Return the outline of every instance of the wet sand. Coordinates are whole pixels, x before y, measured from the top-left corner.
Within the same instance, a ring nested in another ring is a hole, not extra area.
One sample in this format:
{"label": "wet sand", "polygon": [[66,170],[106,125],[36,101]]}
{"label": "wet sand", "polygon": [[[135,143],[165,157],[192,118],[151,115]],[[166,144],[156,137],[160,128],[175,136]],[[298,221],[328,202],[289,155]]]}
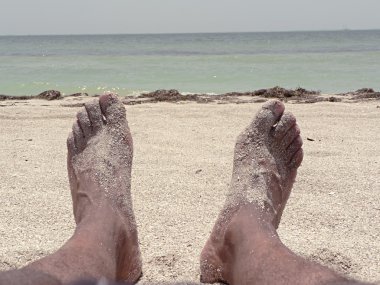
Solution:
{"label": "wet sand", "polygon": [[[184,102],[180,103],[150,103],[126,107],[135,146],[132,189],[143,257],[144,275],[140,283],[158,282],[198,284],[199,276],[198,257],[222,205],[231,174],[234,141],[241,129],[246,126],[261,103],[233,104],[202,104]],[[380,101],[354,103],[326,102],[311,104],[286,104],[287,109],[293,112],[298,119],[304,141],[305,157],[278,232],[285,244],[301,255],[328,265],[352,277],[371,282],[380,282]],[[1,199],[0,222],[0,270],[18,268],[59,248],[72,234],[74,227],[66,168],[66,139],[79,107],[62,107],[80,103],[91,98],[66,98],[58,101],[30,100],[2,102],[0,109],[0,140],[2,144],[0,154],[0,195]]]}

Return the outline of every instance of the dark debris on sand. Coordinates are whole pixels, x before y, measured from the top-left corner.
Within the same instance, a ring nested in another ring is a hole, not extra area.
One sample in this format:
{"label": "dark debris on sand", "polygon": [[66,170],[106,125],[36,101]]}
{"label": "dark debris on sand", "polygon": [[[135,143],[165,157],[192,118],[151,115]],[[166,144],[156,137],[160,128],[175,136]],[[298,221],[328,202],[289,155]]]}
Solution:
{"label": "dark debris on sand", "polygon": [[371,88],[363,88],[352,92],[349,92],[340,94],[340,95],[345,96],[349,96],[351,97],[350,100],[360,101],[368,99],[375,99],[380,100],[380,92],[373,91],[375,90]]}
{"label": "dark debris on sand", "polygon": [[[363,88],[356,91],[339,94],[332,96],[321,95],[320,91],[307,90],[303,88],[287,89],[276,86],[276,87],[245,92],[232,92],[214,95],[206,94],[181,94],[178,90],[172,89],[168,90],[164,89],[142,94],[137,96],[123,96],[123,103],[127,105],[133,105],[146,103],[169,102],[176,103],[187,102],[208,103],[213,102],[217,104],[223,104],[232,103],[236,104],[253,103],[262,103],[269,99],[275,98],[286,102],[303,103],[313,103],[326,101],[329,102],[354,102],[368,100],[380,100],[380,92],[376,92],[371,88]],[[14,96],[0,95],[0,101],[7,100],[26,100],[33,99],[56,100],[68,97],[73,97],[77,100],[81,99],[75,97],[90,96],[88,93],[77,93],[63,96],[60,91],[52,90],[42,92],[38,95],[24,96]],[[66,104],[61,106],[72,107],[76,107],[84,103],[77,103],[75,104]],[[97,98],[100,95],[90,95]]]}
{"label": "dark debris on sand", "polygon": [[266,98],[276,98],[280,99],[287,98],[304,97],[308,97],[318,95],[320,95],[320,91],[312,91],[301,88],[300,87],[294,90],[290,89],[287,89],[280,87],[277,86],[272,88],[266,89],[262,89],[252,92],[252,95],[257,96],[262,96]]}
{"label": "dark debris on sand", "polygon": [[144,99],[148,99],[145,101],[156,102],[168,102],[189,101],[196,101],[199,95],[194,94],[186,95],[182,95],[179,91],[174,89],[169,89],[171,90],[157,90],[153,92],[148,93],[144,93],[138,96],[137,98]]}
{"label": "dark debris on sand", "polygon": [[42,99],[49,100],[55,100],[62,99],[63,97],[60,91],[52,90],[47,90],[49,91],[45,91],[36,96],[37,99]]}
{"label": "dark debris on sand", "polygon": [[33,99],[36,97],[34,96],[26,96],[28,95],[18,96],[4,95],[0,95],[0,101],[11,100],[26,100]]}
{"label": "dark debris on sand", "polygon": [[380,100],[380,92],[376,92],[371,88],[363,88],[356,91],[330,96],[322,95],[320,91],[307,90],[303,88],[287,89],[276,86],[276,87],[246,92],[233,92],[215,95],[203,94],[190,94],[182,95],[179,91],[174,89],[166,90],[157,90],[153,92],[142,94],[138,96],[128,96],[123,100],[124,104],[131,105],[146,103],[167,102],[180,102],[191,101],[199,103],[204,103],[215,102],[219,104],[234,103],[238,104],[255,102],[256,103],[261,103],[274,98],[288,102],[300,103],[333,102],[339,102],[343,101],[347,102],[351,101],[352,102],[377,99]]}
{"label": "dark debris on sand", "polygon": [[39,99],[50,100],[55,100],[62,99],[63,97],[60,91],[54,90],[47,90],[37,95],[33,95],[27,96],[28,95],[20,96],[16,96],[0,95],[0,100],[22,100]]}
{"label": "dark debris on sand", "polygon": [[168,102],[176,102],[191,101],[199,103],[204,103],[215,102],[219,104],[230,103],[234,103],[239,104],[243,103],[260,102],[265,101],[265,98],[277,98],[282,100],[309,101],[309,103],[321,101],[324,100],[316,98],[320,95],[320,91],[310,91],[302,88],[298,88],[294,90],[277,87],[272,88],[256,90],[257,91],[241,92],[231,92],[217,95],[201,94],[190,94],[182,95],[179,91],[174,89],[166,90],[158,90],[148,93],[144,93],[138,96],[127,96],[123,102],[128,105],[132,105],[145,103]]}
{"label": "dark debris on sand", "polygon": [[69,95],[63,96],[61,92],[56,90],[48,90],[36,95],[28,95],[18,96],[4,95],[0,95],[0,101],[9,100],[22,100],[41,99],[50,101],[53,100],[59,100],[64,98],[65,97],[73,97],[84,96],[88,96],[88,94],[86,93],[77,93]]}

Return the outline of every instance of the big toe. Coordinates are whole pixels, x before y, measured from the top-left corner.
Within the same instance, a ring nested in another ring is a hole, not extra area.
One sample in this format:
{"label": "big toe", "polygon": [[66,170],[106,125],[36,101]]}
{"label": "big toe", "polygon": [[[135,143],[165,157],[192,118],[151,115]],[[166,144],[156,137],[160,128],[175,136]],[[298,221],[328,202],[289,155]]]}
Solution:
{"label": "big toe", "polygon": [[117,96],[114,94],[105,94],[107,95],[102,95],[99,99],[100,108],[103,115],[105,119],[105,123],[108,125],[111,124],[116,124],[126,119],[126,112],[124,106]]}
{"label": "big toe", "polygon": [[253,120],[250,126],[258,129],[262,132],[268,133],[275,124],[277,124],[281,117],[285,109],[285,107],[283,103],[277,100],[270,100],[264,104]]}

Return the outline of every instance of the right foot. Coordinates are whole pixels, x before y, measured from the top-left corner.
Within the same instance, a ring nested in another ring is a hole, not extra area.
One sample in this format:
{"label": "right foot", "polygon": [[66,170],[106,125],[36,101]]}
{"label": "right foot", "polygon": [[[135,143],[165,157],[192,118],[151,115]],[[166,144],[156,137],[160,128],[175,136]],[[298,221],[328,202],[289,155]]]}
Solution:
{"label": "right foot", "polygon": [[130,187],[131,183],[131,173],[133,150],[132,139],[126,118],[125,108],[114,94],[102,95],[99,99],[85,104],[85,108],[77,114],[77,120],[74,124],[72,132],[69,136],[67,143],[68,151],[68,165],[69,179],[73,201],[75,219],[78,225],[84,224],[89,221],[98,223],[115,224],[115,228],[109,234],[115,242],[116,246],[115,253],[117,257],[116,279],[134,283],[141,275],[141,263],[136,224],[132,206]]}
{"label": "right foot", "polygon": [[229,248],[226,239],[226,232],[231,231],[230,225],[232,221],[248,219],[239,217],[247,214],[246,208],[253,208],[249,218],[269,222],[273,228],[277,228],[283,211],[296,177],[297,169],[303,160],[302,142],[299,128],[293,115],[288,112],[284,112],[284,104],[278,101],[268,101],[262,108],[248,127],[238,137],[235,148],[232,180],[225,204],[219,216],[211,234],[201,254],[200,262],[201,270],[201,281],[205,283],[228,282],[226,263]]}

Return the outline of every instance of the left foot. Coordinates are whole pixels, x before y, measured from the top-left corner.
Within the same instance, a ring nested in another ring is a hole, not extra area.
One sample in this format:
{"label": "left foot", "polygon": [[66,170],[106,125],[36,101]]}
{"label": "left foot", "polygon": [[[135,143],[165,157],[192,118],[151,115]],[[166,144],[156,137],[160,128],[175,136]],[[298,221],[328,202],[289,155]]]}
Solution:
{"label": "left foot", "polygon": [[251,238],[252,232],[256,235],[263,230],[263,224],[266,232],[268,229],[273,235],[278,226],[297,173],[297,169],[301,164],[303,156],[300,131],[295,118],[290,112],[284,112],[284,104],[275,100],[265,103],[252,122],[238,137],[235,148],[233,171],[231,183],[225,205],[221,212],[210,236],[201,254],[201,281],[206,283],[227,282],[231,279],[227,269],[232,267],[231,260],[231,245],[237,242],[231,242],[230,236],[233,236],[242,241]]}
{"label": "left foot", "polygon": [[129,130],[124,106],[115,95],[109,94],[102,96],[98,99],[85,104],[85,108],[77,114],[77,120],[74,124],[72,132],[67,141],[68,152],[67,163],[75,218],[77,225],[96,219],[97,223],[114,223],[116,228],[110,232],[115,242],[117,259],[116,279],[134,283],[141,275],[141,263],[136,224],[132,206],[131,191],[131,172],[133,152],[132,138]]}

